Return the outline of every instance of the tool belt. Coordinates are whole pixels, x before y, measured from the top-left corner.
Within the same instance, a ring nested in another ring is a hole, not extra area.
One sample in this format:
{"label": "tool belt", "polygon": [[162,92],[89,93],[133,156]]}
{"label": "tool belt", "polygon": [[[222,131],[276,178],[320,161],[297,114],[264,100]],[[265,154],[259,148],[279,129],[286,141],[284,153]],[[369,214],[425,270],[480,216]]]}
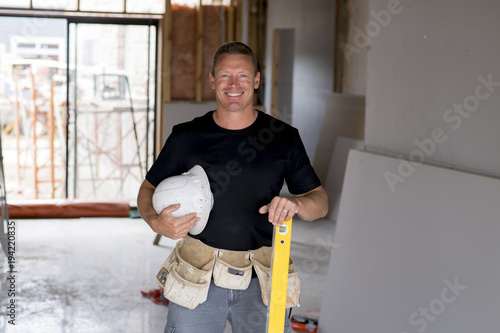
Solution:
{"label": "tool belt", "polygon": [[[255,271],[259,281],[263,303],[267,306],[270,298],[270,271],[272,252],[272,247],[262,247],[256,250],[248,251],[233,251],[213,248],[187,235],[177,243],[174,249],[164,263],[157,275],[157,284],[164,289],[164,295],[168,300],[186,308],[193,309],[200,304],[206,301],[211,280],[219,287],[230,289],[244,290],[248,288],[252,277],[252,267]],[[298,305],[300,293],[300,282],[298,272],[294,271],[292,258],[290,258],[287,292],[287,298],[286,307],[292,307]]]}

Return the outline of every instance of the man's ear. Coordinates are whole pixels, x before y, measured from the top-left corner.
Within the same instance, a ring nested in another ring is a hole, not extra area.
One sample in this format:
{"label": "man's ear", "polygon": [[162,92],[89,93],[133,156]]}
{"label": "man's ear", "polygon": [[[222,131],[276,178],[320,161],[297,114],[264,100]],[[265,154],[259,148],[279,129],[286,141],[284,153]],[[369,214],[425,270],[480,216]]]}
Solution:
{"label": "man's ear", "polygon": [[216,85],[215,84],[215,79],[213,75],[211,74],[213,73],[209,73],[209,77],[210,85],[212,89],[215,89]]}
{"label": "man's ear", "polygon": [[257,73],[254,79],[254,89],[258,89],[258,88],[260,85],[260,72],[257,72]]}

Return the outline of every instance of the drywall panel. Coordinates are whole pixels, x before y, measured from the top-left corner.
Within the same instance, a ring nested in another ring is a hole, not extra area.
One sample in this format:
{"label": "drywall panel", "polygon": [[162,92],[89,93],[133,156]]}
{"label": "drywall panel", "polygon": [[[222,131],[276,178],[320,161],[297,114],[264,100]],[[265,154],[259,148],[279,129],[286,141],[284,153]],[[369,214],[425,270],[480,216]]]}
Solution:
{"label": "drywall panel", "polygon": [[[328,97],[333,90],[333,76],[335,16],[336,1],[328,0],[274,0],[268,2],[267,12],[266,33],[265,90],[265,110],[270,110],[271,97],[272,67],[273,33],[275,29],[294,29],[293,81],[292,119],[284,119],[299,129],[300,133],[309,156],[313,160]],[[288,115],[290,110],[278,110]]]}
{"label": "drywall panel", "polygon": [[[366,146],[373,150],[399,154],[408,159],[412,153],[425,161],[500,176],[500,154],[495,154],[500,138],[498,127],[500,120],[500,67],[497,62],[500,57],[500,45],[498,41],[500,2],[487,0],[469,1],[444,0],[436,1],[426,1],[372,0],[370,4],[370,17],[366,25],[357,27],[357,34],[354,39],[352,53],[359,49],[368,49]],[[434,130],[443,131],[442,139],[437,143],[432,138]],[[428,145],[422,149],[423,141]]]}
{"label": "drywall panel", "polygon": [[203,115],[207,112],[212,110],[216,110],[217,107],[215,102],[200,103],[190,102],[170,102],[164,104],[164,109],[165,111],[163,119],[162,145],[171,133],[173,126],[180,123],[189,121],[195,118]]}
{"label": "drywall panel", "polygon": [[438,333],[496,333],[500,324],[500,260],[498,256],[500,252],[500,206],[497,201],[500,196],[500,180],[424,165],[415,167],[414,172],[406,177],[405,182],[394,188],[386,180],[387,172],[403,165],[402,160],[352,150],[349,157],[334,240],[338,245],[332,253],[319,323],[319,333],[340,332],[344,333],[377,332],[411,333],[415,332]]}
{"label": "drywall panel", "polygon": [[326,178],[334,148],[336,144],[336,140],[338,136],[359,140],[364,140],[365,110],[365,96],[357,95],[331,93],[328,98],[322,123],[314,161],[313,165],[319,178],[324,182]]}
{"label": "drywall panel", "polygon": [[345,175],[348,157],[350,150],[355,149],[362,150],[364,147],[364,141],[338,136],[335,141],[335,147],[331,156],[331,161],[329,165],[326,179],[323,185],[328,196],[329,210],[326,218],[330,220],[337,221],[343,184]]}
{"label": "drywall panel", "polygon": [[273,75],[276,75],[273,78],[273,93],[272,97],[273,101],[273,106],[276,110],[271,109],[271,115],[275,116],[284,121],[291,124],[292,114],[293,78],[294,54],[294,29],[276,29],[273,35],[275,47],[277,44],[277,50],[273,50],[273,64]]}

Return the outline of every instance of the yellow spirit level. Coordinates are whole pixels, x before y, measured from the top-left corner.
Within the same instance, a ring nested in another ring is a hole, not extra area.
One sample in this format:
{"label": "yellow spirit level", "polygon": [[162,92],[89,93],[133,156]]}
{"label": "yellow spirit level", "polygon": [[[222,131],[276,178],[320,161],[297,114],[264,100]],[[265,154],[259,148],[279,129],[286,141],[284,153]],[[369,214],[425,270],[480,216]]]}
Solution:
{"label": "yellow spirit level", "polygon": [[282,224],[280,227],[274,227],[273,240],[273,250],[271,268],[271,283],[270,300],[268,304],[267,333],[283,333],[284,329],[286,306],[288,276],[290,253],[292,219],[290,219]]}

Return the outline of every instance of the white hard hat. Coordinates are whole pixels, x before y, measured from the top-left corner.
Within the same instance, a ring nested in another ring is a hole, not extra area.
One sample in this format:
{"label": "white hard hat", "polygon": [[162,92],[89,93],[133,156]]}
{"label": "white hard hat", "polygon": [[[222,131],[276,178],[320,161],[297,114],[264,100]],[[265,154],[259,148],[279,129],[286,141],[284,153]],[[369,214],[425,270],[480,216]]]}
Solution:
{"label": "white hard hat", "polygon": [[194,236],[202,232],[206,225],[211,210],[213,205],[213,195],[210,190],[210,186],[208,178],[203,168],[198,165],[196,165],[188,171],[179,175],[167,178],[160,182],[156,188],[153,195],[153,206],[158,215],[164,208],[174,204],[180,204],[180,208],[171,214],[175,217],[180,217],[196,211],[201,220],[188,232]]}

